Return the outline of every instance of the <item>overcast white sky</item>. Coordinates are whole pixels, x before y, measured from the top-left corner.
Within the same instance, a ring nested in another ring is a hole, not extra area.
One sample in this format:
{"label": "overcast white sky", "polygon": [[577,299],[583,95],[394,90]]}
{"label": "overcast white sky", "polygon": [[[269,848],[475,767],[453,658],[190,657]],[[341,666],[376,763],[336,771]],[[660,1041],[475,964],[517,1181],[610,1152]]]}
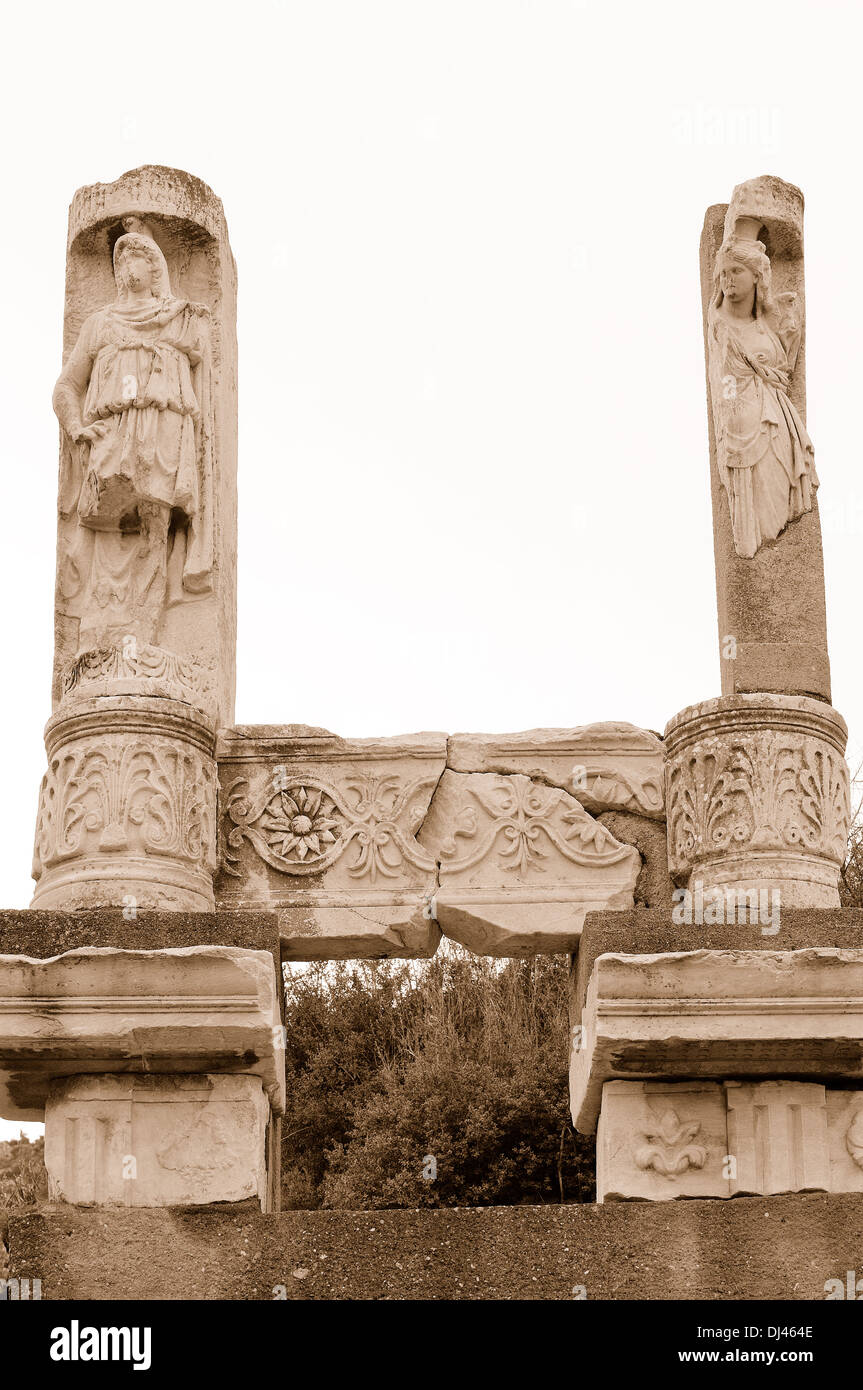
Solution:
{"label": "overcast white sky", "polygon": [[238,722],[316,723],[350,736],[425,729],[503,731],[619,718],[660,730],[683,705],[719,693],[698,261],[702,214],[743,179],[770,171],[805,191],[809,422],[821,485],[834,703],[851,725],[853,757],[863,736],[858,608],[863,515],[860,425],[863,308],[860,66],[863,8],[851,3],[591,3],[568,0],[253,0],[243,3],[21,5],[4,10],[3,332],[0,336],[5,516],[0,564],[5,620],[5,780],[0,812],[2,906],[26,907],[45,719],[49,716],[58,430],[49,399],[60,364],[67,206],[76,188],[148,162],[177,166],[203,178],[223,200],[239,272],[240,412]]}

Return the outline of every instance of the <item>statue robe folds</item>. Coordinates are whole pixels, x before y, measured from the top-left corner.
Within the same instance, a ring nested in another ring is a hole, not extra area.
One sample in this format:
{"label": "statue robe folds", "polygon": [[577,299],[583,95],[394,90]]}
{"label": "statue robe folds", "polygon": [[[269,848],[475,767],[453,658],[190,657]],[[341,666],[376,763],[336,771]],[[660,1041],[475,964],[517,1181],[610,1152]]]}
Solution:
{"label": "statue robe folds", "polygon": [[800,339],[800,331],[793,323],[775,330],[762,317],[757,348],[745,343],[734,325],[713,306],[707,322],[711,389],[720,476],[728,496],[736,552],[744,558],[752,558],[764,542],[775,540],[790,521],[810,510],[818,480],[814,464],[814,450],[803,422],[787,393]]}
{"label": "statue robe folds", "polygon": [[61,465],[60,508],[63,515],[76,513],[80,525],[97,532],[135,530],[137,513],[142,506],[159,506],[182,512],[188,522],[188,538],[182,576],[183,589],[192,595],[210,591],[213,565],[211,368],[209,311],[205,307],[169,296],[146,306],[131,307],[115,304],[94,313],[85,322],[55,389],[55,407],[62,420],[73,418],[80,406],[83,428],[102,422],[105,428],[97,439],[65,449]]}

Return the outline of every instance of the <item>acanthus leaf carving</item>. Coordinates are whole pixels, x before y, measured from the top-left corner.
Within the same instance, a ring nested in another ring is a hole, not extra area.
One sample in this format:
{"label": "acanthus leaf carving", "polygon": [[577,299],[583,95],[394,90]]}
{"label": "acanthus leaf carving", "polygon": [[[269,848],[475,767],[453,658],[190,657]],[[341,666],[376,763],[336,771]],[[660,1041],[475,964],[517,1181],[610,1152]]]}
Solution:
{"label": "acanthus leaf carving", "polygon": [[211,761],[189,746],[164,742],[107,738],[96,747],[73,743],[54,754],[42,785],[34,851],[34,877],[39,878],[45,870],[86,854],[135,852],[165,856],[213,869],[215,774]]}
{"label": "acanthus leaf carving", "polygon": [[669,864],[674,875],[688,874],[694,867],[733,849],[747,848],[778,851],[798,849],[841,862],[850,815],[848,769],[843,757],[825,741],[805,735],[768,729],[744,733],[730,733],[726,739],[715,736],[691,743],[669,755],[666,772],[668,820]]}
{"label": "acanthus leaf carving", "polygon": [[480,821],[476,808],[465,802],[457,811],[451,834],[441,844],[440,854],[449,869],[460,872],[472,869],[494,850],[504,869],[524,875],[532,871],[545,872],[549,843],[566,859],[581,866],[612,865],[630,855],[629,847],[620,845],[607,829],[585,812],[578,803],[559,789],[545,787],[522,775],[491,777],[483,774],[470,782],[466,789],[489,819],[478,844],[459,858],[456,836],[473,840],[480,832]]}

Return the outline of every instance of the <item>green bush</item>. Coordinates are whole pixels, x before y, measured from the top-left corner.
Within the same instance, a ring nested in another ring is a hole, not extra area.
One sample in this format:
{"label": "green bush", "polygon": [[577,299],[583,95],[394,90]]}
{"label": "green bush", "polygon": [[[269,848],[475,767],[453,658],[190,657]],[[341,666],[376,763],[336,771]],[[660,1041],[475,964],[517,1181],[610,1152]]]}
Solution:
{"label": "green bush", "polygon": [[289,1109],[284,1121],[283,1204],[290,1208],[327,1207],[352,1209],[592,1201],[592,1144],[573,1133],[568,1113],[566,965],[559,957],[497,963],[447,946],[429,963],[317,966],[287,977],[287,1053]]}
{"label": "green bush", "polygon": [[47,1200],[48,1187],[44,1159],[44,1139],[41,1137],[32,1142],[22,1135],[16,1140],[0,1142],[0,1210],[23,1205],[32,1205]]}

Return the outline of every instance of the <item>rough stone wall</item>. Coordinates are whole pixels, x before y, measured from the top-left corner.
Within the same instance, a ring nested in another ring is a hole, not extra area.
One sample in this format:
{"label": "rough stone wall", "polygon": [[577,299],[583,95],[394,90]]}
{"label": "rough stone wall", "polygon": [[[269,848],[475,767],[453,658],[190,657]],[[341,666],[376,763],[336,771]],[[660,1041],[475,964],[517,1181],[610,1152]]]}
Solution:
{"label": "rough stone wall", "polygon": [[7,1230],[8,1264],[14,1277],[42,1278],[42,1299],[347,1300],[678,1300],[825,1299],[825,1283],[858,1268],[863,1239],[863,1195],[812,1195],[708,1201],[610,1203],[606,1205],[372,1212],[295,1212],[266,1217],[248,1208],[103,1212],[47,1208],[11,1216]]}

